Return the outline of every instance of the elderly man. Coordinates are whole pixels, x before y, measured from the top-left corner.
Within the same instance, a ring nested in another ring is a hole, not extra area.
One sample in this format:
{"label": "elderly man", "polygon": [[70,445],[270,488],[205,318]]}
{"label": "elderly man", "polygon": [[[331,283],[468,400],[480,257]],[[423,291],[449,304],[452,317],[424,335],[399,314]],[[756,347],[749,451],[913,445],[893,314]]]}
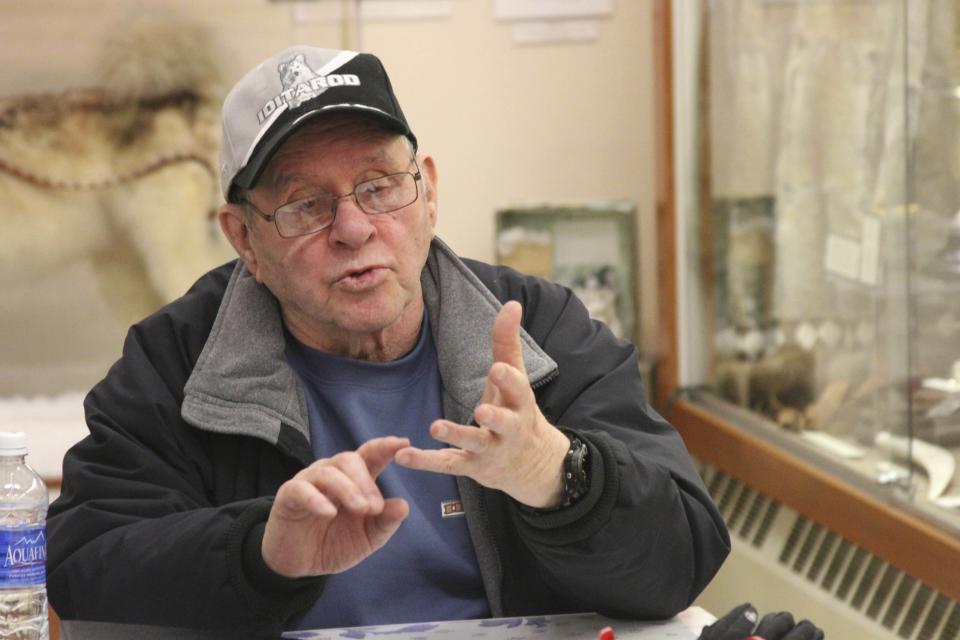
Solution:
{"label": "elderly man", "polygon": [[592,320],[570,291],[546,281],[458,257],[433,235],[438,214],[437,169],[431,156],[417,153],[417,145],[379,59],[371,55],[294,46],[261,64],[242,78],[224,102],[220,224],[240,259],[204,275],[186,295],[130,329],[122,357],[84,403],[91,434],[65,458],[63,494],[50,509],[50,599],[62,617],[192,627],[225,627],[269,630],[584,611],[639,618],[665,618],[688,606],[715,573],[730,548],[726,531],[676,432],[645,404],[634,349]]}

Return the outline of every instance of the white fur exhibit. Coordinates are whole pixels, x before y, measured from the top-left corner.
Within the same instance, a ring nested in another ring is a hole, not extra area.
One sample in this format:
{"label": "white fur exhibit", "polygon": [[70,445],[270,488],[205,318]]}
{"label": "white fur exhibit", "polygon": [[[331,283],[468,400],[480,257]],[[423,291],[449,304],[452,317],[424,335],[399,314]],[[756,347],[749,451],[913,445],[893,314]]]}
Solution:
{"label": "white fur exhibit", "polygon": [[81,260],[91,259],[105,297],[123,320],[132,321],[184,292],[203,271],[232,256],[212,217],[218,201],[216,176],[221,91],[217,65],[202,30],[184,24],[155,23],[120,32],[106,47],[100,67],[101,86],[37,95],[0,98],[0,249],[0,285],[37,278]]}

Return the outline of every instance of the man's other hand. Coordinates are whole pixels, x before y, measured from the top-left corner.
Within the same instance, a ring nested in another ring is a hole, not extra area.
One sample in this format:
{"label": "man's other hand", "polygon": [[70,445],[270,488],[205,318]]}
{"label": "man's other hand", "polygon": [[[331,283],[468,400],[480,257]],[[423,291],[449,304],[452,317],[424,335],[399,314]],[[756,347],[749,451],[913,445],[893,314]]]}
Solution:
{"label": "man's other hand", "polygon": [[330,458],[318,460],[283,484],[278,491],[267,521],[262,546],[263,558],[268,567],[278,574],[292,578],[338,573],[356,565],[386,543],[409,513],[409,505],[401,498],[384,499],[376,483],[376,479],[399,450],[410,445],[408,438],[382,437],[367,441],[355,451],[343,452]]}
{"label": "man's other hand", "polygon": [[503,306],[495,319],[492,333],[493,364],[490,368],[481,402],[474,410],[475,426],[457,424],[447,420],[437,420],[430,427],[431,436],[452,447],[434,450],[423,450],[411,447],[399,451],[395,460],[400,464],[414,469],[468,476],[485,486],[503,491],[521,503],[534,508],[552,508],[560,503],[563,489],[562,470],[564,457],[570,445],[567,437],[547,421],[538,406],[523,362],[520,335],[522,308],[518,302],[510,301]]}
{"label": "man's other hand", "polygon": [[712,624],[703,628],[698,640],[821,640],[825,637],[823,631],[808,620],[802,620],[796,624],[790,612],[780,612],[768,613],[758,622],[757,610],[750,603],[743,603]]}

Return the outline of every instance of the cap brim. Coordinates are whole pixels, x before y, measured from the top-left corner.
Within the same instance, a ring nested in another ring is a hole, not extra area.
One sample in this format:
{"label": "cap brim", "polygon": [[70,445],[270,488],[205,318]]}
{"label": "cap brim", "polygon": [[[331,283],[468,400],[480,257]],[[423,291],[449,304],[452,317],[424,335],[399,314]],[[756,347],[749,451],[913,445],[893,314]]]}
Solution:
{"label": "cap brim", "polygon": [[231,201],[233,188],[252,189],[258,181],[273,155],[293,133],[310,121],[321,115],[347,112],[376,120],[384,124],[390,129],[409,138],[416,150],[417,146],[416,138],[405,123],[382,111],[356,104],[336,104],[300,111],[292,112],[292,117],[281,117],[281,122],[276,123],[268,134],[258,144],[247,163],[240,170],[233,179],[231,187]]}

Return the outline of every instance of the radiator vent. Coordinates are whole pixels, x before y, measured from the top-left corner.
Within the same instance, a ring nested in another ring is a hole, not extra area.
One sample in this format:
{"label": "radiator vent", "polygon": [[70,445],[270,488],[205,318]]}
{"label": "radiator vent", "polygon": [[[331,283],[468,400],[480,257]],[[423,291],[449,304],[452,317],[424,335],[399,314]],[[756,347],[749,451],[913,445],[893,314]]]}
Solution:
{"label": "radiator vent", "polygon": [[[775,562],[813,587],[830,595],[832,600],[858,616],[863,616],[888,632],[890,637],[911,640],[960,640],[960,604],[837,534],[794,512],[715,467],[698,462],[701,475],[731,533],[738,541],[768,553]],[[777,526],[785,528],[785,535],[770,536],[771,531]]]}
{"label": "radiator vent", "polygon": [[[704,480],[731,532],[735,531],[740,538],[748,541],[755,547],[762,547],[779,509],[780,505],[762,494],[751,489],[734,478],[721,471],[711,468],[709,478],[705,475]],[[700,473],[706,473],[703,468]]]}

